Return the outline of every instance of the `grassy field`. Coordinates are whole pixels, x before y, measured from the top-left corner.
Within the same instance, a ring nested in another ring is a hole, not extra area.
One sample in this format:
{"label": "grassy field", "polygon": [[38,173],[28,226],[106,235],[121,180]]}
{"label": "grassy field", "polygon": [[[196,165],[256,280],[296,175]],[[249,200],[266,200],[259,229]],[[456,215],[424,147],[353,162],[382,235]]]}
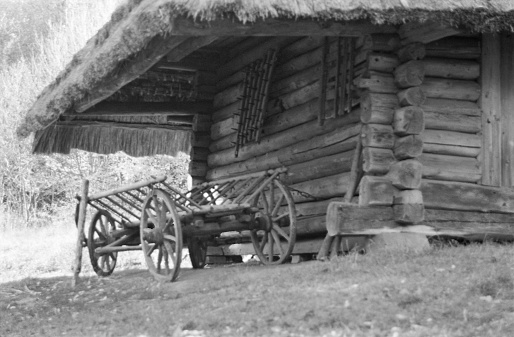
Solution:
{"label": "grassy field", "polygon": [[118,268],[110,278],[98,278],[91,272],[86,251],[82,282],[75,288],[71,288],[70,267],[73,258],[74,228],[60,227],[22,232],[2,232],[0,239],[0,336],[49,335],[96,336],[390,336],[514,336],[514,247],[509,244],[434,245],[430,251],[422,253],[351,254],[330,262],[311,262],[273,267],[264,267],[251,263],[194,270],[185,267],[177,283],[157,284],[145,269],[137,252],[120,255]]}

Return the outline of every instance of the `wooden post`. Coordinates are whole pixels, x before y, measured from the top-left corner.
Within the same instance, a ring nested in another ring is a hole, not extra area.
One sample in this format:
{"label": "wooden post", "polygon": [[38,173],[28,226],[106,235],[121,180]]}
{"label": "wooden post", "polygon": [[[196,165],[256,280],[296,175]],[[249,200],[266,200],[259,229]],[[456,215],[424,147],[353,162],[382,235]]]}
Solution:
{"label": "wooden post", "polygon": [[500,48],[500,38],[498,34],[484,34],[482,40],[482,63],[481,84],[482,90],[480,102],[483,111],[482,118],[483,145],[483,157],[481,161],[482,167],[482,184],[486,185],[497,186],[501,185],[501,102],[501,78],[500,57],[501,53]]}
{"label": "wooden post", "polygon": [[77,227],[78,234],[77,236],[76,249],[75,262],[73,267],[74,273],[72,281],[72,286],[74,287],[77,285],[81,269],[82,259],[82,249],[83,251],[82,243],[84,240],[84,228],[88,198],[89,180],[85,179],[84,178],[82,186],[81,197],[79,207],[79,213]]}

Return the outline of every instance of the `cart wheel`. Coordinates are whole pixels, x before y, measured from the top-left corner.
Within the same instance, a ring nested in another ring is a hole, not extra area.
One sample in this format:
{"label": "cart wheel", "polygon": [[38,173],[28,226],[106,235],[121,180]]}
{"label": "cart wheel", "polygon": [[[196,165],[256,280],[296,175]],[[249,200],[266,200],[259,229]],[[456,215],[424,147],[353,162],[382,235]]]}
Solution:
{"label": "cart wheel", "polygon": [[174,203],[166,192],[159,189],[154,189],[147,197],[142,205],[142,212],[140,228],[140,234],[141,244],[147,266],[149,270],[156,280],[161,281],[174,281],[177,277],[179,273],[182,251],[182,231],[180,219]]}
{"label": "cart wheel", "polygon": [[92,219],[88,232],[88,236],[87,245],[92,266],[97,275],[102,276],[109,276],[115,269],[117,258],[117,252],[107,253],[102,255],[95,253],[95,249],[98,248],[103,247],[114,241],[114,239],[111,234],[116,228],[113,218],[107,210],[98,210]]}
{"label": "cart wheel", "polygon": [[189,253],[191,261],[193,268],[197,269],[201,269],[205,267],[206,263],[207,247],[207,243],[199,238],[197,237],[190,237],[188,241],[188,245]]}
{"label": "cart wheel", "polygon": [[252,241],[255,251],[262,263],[267,265],[283,263],[291,254],[296,240],[296,213],[293,199],[291,193],[280,181],[275,179],[269,184],[268,188],[261,193],[256,201],[261,211],[256,214],[256,220],[266,229],[254,230],[250,231]]}

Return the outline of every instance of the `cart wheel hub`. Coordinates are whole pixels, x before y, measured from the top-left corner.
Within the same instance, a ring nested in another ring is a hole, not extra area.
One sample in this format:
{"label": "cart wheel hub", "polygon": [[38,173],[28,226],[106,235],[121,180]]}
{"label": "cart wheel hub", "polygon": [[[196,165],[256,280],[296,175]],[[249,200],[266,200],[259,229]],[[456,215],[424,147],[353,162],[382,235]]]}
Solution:
{"label": "cart wheel hub", "polygon": [[149,242],[159,244],[163,244],[164,242],[164,236],[162,230],[159,228],[155,228],[153,229],[145,229],[144,232],[144,239]]}

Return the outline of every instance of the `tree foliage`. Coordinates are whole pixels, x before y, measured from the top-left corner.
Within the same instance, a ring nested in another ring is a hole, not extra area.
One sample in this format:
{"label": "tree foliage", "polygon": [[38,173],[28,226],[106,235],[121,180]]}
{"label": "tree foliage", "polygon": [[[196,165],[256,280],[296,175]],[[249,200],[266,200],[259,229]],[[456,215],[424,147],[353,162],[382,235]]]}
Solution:
{"label": "tree foliage", "polygon": [[177,157],[157,156],[149,158],[133,158],[121,153],[113,155],[100,155],[77,150],[68,155],[55,155],[47,156],[31,154],[31,139],[23,140],[16,139],[15,130],[25,113],[45,86],[52,81],[90,37],[106,22],[114,9],[123,0],[52,0],[48,1],[32,0],[0,0],[0,94],[0,171],[0,228],[39,225],[51,222],[51,218],[63,208],[71,208],[82,179],[89,179],[92,192],[113,188],[119,185],[148,178],[152,175],[168,174],[174,185],[182,189],[186,188],[188,156],[182,155]]}

